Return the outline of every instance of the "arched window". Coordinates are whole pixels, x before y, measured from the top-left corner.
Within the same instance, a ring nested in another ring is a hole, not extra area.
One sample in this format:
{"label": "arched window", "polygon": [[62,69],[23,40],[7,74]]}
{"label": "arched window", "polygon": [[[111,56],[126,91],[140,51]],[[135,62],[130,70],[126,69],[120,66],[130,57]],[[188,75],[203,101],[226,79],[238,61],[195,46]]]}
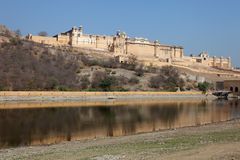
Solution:
{"label": "arched window", "polygon": [[235,92],[238,92],[238,87],[235,87]]}
{"label": "arched window", "polygon": [[230,87],[230,91],[233,92],[233,87]]}

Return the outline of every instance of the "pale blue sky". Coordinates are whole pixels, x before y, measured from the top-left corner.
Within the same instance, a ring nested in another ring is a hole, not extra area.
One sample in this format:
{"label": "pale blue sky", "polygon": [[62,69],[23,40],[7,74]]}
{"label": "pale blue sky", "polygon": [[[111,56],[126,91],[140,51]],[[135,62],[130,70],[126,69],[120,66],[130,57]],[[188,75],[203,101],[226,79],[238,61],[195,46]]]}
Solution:
{"label": "pale blue sky", "polygon": [[36,34],[40,31],[46,31],[51,35],[67,30],[73,26],[83,25],[85,33],[91,33],[112,35],[118,30],[125,31],[131,37],[144,37],[153,40],[158,39],[161,43],[168,44],[182,45],[185,49],[185,55],[196,54],[202,51],[208,51],[210,55],[224,56],[226,57],[231,56],[235,65],[240,66],[240,14],[240,0],[150,0],[21,0],[1,0],[0,19],[0,23],[5,25],[14,30],[20,29],[23,34],[31,33]]}

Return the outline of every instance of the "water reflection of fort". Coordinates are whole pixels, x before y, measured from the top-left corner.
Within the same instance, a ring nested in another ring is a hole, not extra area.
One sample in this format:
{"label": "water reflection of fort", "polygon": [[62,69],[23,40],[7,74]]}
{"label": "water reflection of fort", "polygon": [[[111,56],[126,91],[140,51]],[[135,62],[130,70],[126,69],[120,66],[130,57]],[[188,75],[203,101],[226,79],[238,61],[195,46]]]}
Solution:
{"label": "water reflection of fort", "polygon": [[127,135],[144,132],[149,132],[166,129],[170,129],[188,126],[193,126],[222,121],[240,117],[240,106],[239,101],[187,101],[173,102],[169,101],[165,102],[159,102],[153,101],[153,102],[138,104],[140,103],[119,104],[114,106],[84,107],[73,107],[51,108],[13,109],[0,109],[0,146],[2,147],[23,145],[42,144],[54,143],[62,141],[93,138],[97,137],[118,136]]}

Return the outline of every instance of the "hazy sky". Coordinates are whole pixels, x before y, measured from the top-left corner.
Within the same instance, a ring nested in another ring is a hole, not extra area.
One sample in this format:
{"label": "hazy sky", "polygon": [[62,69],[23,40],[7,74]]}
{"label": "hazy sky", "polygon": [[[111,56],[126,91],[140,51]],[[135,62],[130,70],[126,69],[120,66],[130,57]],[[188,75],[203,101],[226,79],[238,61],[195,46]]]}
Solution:
{"label": "hazy sky", "polygon": [[144,37],[153,40],[158,40],[162,43],[180,45],[184,47],[186,55],[193,54],[197,54],[203,51],[208,51],[210,55],[215,55],[219,56],[232,57],[233,62],[236,66],[240,66],[240,0],[151,0],[1,0],[0,19],[0,23],[4,24],[13,30],[20,29],[23,34],[31,33],[36,34],[40,31],[46,31],[51,35],[68,30],[73,26],[83,25],[85,33],[90,33],[112,35],[118,30],[125,31],[131,37]]}

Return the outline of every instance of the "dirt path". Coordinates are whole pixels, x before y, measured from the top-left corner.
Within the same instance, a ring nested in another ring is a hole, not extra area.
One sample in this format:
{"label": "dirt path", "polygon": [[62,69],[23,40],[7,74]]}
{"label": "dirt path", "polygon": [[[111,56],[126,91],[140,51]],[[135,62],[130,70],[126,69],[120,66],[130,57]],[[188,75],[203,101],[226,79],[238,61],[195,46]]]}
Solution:
{"label": "dirt path", "polygon": [[204,160],[208,159],[215,160],[235,160],[240,159],[240,142],[234,142],[236,143],[232,143],[214,144],[205,146],[190,150],[182,151],[168,155],[165,155],[160,158],[161,159],[175,160],[181,158],[179,159],[190,160]]}
{"label": "dirt path", "polygon": [[45,146],[35,146],[4,149],[0,150],[0,160],[13,159],[21,159],[42,160],[64,159],[62,160],[89,159],[102,160],[107,159],[111,160],[126,159],[180,159],[240,159],[240,119],[231,121],[195,127],[188,127],[175,130],[171,130],[158,132],[141,134],[122,137],[104,138],[100,139],[80,141],[66,142],[58,144]]}

